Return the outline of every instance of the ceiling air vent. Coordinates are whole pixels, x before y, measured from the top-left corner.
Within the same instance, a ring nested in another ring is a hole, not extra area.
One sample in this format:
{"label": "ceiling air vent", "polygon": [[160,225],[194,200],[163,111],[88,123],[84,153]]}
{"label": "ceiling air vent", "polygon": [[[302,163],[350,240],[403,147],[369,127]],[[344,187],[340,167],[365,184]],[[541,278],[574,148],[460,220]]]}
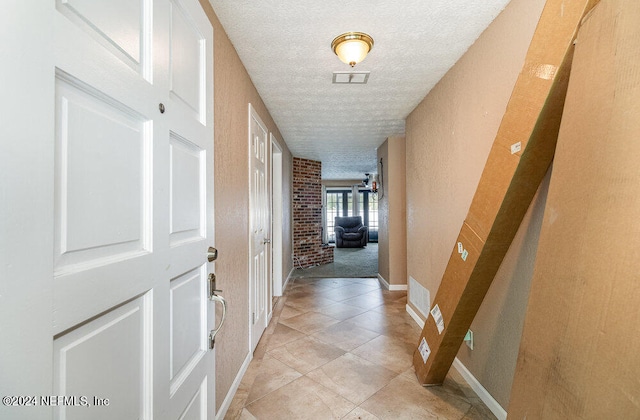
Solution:
{"label": "ceiling air vent", "polygon": [[370,72],[368,71],[356,71],[354,72],[333,72],[333,84],[366,84],[368,80]]}

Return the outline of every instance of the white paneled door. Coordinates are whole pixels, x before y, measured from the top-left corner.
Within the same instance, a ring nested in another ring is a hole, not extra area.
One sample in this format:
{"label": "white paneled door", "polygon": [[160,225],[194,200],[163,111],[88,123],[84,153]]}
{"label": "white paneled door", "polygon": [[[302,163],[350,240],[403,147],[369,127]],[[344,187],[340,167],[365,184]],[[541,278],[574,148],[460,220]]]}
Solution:
{"label": "white paneled door", "polygon": [[250,311],[251,351],[255,349],[268,323],[268,288],[270,284],[270,225],[271,227],[269,198],[268,191],[268,164],[269,146],[267,129],[253,107],[249,104],[249,158],[250,180],[250,280]]}
{"label": "white paneled door", "polygon": [[215,268],[207,259],[207,248],[213,245],[213,162],[212,27],[197,0],[57,0],[54,22],[55,58],[55,133],[54,196],[51,205],[54,212],[53,323],[53,395],[88,396],[88,406],[63,405],[53,408],[54,419],[197,419],[214,418],[214,361],[207,334],[214,328],[215,304],[208,299],[207,277]]}

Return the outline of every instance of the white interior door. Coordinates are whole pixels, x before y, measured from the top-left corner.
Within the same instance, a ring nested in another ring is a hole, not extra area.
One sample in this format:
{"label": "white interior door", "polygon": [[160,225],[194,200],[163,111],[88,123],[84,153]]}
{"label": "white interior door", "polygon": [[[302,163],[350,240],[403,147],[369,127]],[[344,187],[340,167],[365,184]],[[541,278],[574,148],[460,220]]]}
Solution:
{"label": "white interior door", "polygon": [[250,313],[251,349],[255,349],[267,325],[268,319],[268,287],[270,280],[269,246],[270,242],[270,209],[268,191],[268,134],[265,126],[251,105],[249,105],[249,157],[250,179],[250,279],[250,294],[251,298]]}
{"label": "white interior door", "polygon": [[207,337],[213,326],[213,309],[207,295],[207,275],[214,267],[206,261],[207,247],[213,245],[213,206],[212,29],[197,0],[57,0],[54,24],[55,54],[55,121],[54,210],[53,355],[53,395],[90,395],[89,407],[55,406],[55,418],[130,419],[213,417],[214,364]]}

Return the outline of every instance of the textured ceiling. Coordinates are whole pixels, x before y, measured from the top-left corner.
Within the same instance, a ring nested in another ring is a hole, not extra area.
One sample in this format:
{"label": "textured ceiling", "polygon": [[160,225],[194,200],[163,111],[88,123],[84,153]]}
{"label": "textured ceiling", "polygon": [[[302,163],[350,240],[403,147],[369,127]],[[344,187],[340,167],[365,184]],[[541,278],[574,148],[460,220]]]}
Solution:
{"label": "textured ceiling", "polygon": [[[454,64],[507,4],[510,0],[407,0],[401,1],[379,0],[323,0],[314,2],[303,0],[209,0],[294,156],[322,161],[323,179],[361,179],[365,172],[376,172],[376,150],[390,134],[404,134],[404,120],[429,91]],[[341,62],[331,50],[330,44],[334,37],[348,31],[366,32],[374,38],[374,47],[365,60],[353,69],[371,73],[367,84],[332,84],[332,72],[350,70],[349,66]]]}

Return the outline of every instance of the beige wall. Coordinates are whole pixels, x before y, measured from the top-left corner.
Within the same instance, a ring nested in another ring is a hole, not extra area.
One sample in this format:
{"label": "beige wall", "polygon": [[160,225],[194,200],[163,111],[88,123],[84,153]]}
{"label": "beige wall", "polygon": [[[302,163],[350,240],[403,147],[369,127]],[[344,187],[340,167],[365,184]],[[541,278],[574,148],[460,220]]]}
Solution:
{"label": "beige wall", "polygon": [[354,185],[359,185],[361,184],[363,179],[364,179],[364,173],[362,179],[344,180],[322,180],[322,185],[326,187],[345,187],[350,188]]}
{"label": "beige wall", "polygon": [[[407,118],[406,127],[407,183],[407,273],[435,295],[460,228],[466,215],[511,92],[523,63],[527,49],[544,4],[544,0],[513,0],[467,52]],[[462,348],[458,356],[472,373],[503,407],[507,407],[523,322],[544,201],[547,189],[545,183],[532,206],[472,326],[475,334],[476,347],[472,352]]]}
{"label": "beige wall", "polygon": [[[378,174],[382,181],[382,194],[379,194],[379,227],[378,270],[381,277],[391,285],[403,285],[407,284],[406,257],[406,189],[405,170],[406,166],[405,147],[405,136],[391,136],[378,148],[377,155],[378,163],[382,159],[382,174]],[[377,168],[380,172],[380,164]]]}
{"label": "beige wall", "polygon": [[[390,277],[389,234],[389,202],[387,193],[381,194],[381,190],[379,190],[378,197],[378,273],[385,281],[389,282]],[[388,138],[377,150],[377,159],[379,163],[381,158],[384,162],[388,162],[389,151],[388,142]],[[385,169],[383,174],[386,176],[389,170]],[[380,172],[380,165],[378,169]],[[377,175],[380,177],[380,173]]]}
{"label": "beige wall", "polygon": [[[223,403],[249,351],[248,310],[249,306],[248,271],[249,204],[248,185],[248,103],[252,104],[269,131],[274,133],[278,139],[282,137],[209,3],[205,0],[200,1],[214,27],[214,114],[215,216],[216,246],[220,252],[216,265],[217,283],[228,303],[227,321],[216,339],[216,410]],[[284,141],[282,145],[284,167],[283,176],[283,201],[291,203],[291,154]],[[291,214],[289,206],[285,206],[283,225],[284,257],[291,254]],[[283,271],[286,275],[292,268],[291,258],[283,258]]]}
{"label": "beige wall", "polygon": [[284,285],[294,269],[292,256],[293,252],[293,232],[292,228],[293,224],[293,207],[292,192],[293,188],[292,183],[292,178],[293,169],[292,156],[286,145],[283,149],[282,164],[282,198],[283,202],[282,209],[283,213],[282,218],[282,276],[283,274],[282,284]]}

